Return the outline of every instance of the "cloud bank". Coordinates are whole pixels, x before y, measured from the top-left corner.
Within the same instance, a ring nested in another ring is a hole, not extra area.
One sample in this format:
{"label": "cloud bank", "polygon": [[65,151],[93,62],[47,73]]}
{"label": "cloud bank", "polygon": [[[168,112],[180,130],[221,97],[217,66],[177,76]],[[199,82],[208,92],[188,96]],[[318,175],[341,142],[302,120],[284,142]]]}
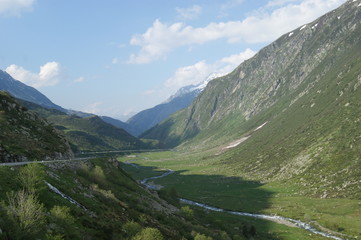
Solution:
{"label": "cloud bank", "polygon": [[216,22],[210,23],[204,27],[195,27],[179,22],[171,24],[161,22],[159,19],[154,21],[152,26],[147,29],[145,33],[132,36],[130,43],[131,45],[140,47],[139,52],[129,56],[128,63],[133,64],[145,64],[163,58],[174,49],[189,45],[199,45],[216,40],[223,39],[230,43],[234,43],[242,41],[248,43],[258,43],[269,42],[275,39],[284,33],[292,30],[341,5],[346,0],[303,0],[296,3],[292,0],[275,0],[269,2],[268,7],[259,10],[248,17],[241,21]]}
{"label": "cloud bank", "polygon": [[31,11],[34,4],[35,4],[36,0],[0,0],[0,15],[13,16],[21,16],[21,13],[27,11]]}
{"label": "cloud bank", "polygon": [[15,79],[20,81],[30,86],[37,88],[39,88],[47,86],[53,86],[57,84],[60,80],[61,71],[60,64],[56,62],[49,62],[40,67],[40,69],[39,73],[33,73],[27,70],[20,66],[13,64],[9,66],[4,70],[9,74]]}
{"label": "cloud bank", "polygon": [[176,71],[173,76],[165,81],[164,85],[167,89],[171,89],[174,91],[184,86],[197,84],[205,80],[210,74],[215,73],[220,75],[224,75],[230,72],[236,68],[240,64],[244,61],[254,56],[256,52],[248,48],[243,52],[226,57],[219,60],[213,63],[209,64],[204,61],[197,62],[196,64],[179,68]]}

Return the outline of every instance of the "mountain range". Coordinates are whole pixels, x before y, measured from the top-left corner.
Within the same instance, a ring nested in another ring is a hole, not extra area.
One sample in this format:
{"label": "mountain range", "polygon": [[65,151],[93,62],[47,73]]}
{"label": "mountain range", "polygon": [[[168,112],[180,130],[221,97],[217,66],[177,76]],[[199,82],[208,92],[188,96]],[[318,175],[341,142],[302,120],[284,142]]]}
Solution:
{"label": "mountain range", "polygon": [[[163,145],[175,151],[139,153],[116,158],[103,158],[77,161],[36,163],[25,166],[0,166],[0,239],[183,239],[356,239],[360,235],[361,157],[361,3],[356,0],[350,0],[337,9],[284,35],[258,52],[254,57],[242,63],[229,74],[205,81],[203,85],[184,87],[162,104],[139,113],[126,123],[107,117],[66,110],[55,104],[36,90],[13,79],[6,72],[0,71],[0,88],[7,91],[0,91],[0,162],[15,162],[31,160],[44,160],[73,157],[73,152],[155,148]],[[151,185],[161,190],[146,189],[149,180],[154,181]],[[140,134],[139,138],[129,135],[127,128],[135,135]],[[31,219],[30,226],[22,223]]]}
{"label": "mountain range", "polygon": [[180,88],[175,94],[171,96],[164,102],[152,108],[144,110],[138,113],[132,117],[126,122],[129,126],[128,128],[125,125],[125,129],[130,129],[129,132],[136,136],[140,135],[144,132],[156,125],[168,117],[172,114],[180,110],[189,106],[197,96],[201,93],[208,83],[211,80],[219,76],[219,74],[211,74],[206,80],[200,83],[195,85],[191,85]]}
{"label": "mountain range", "polygon": [[[192,85],[181,88],[177,92],[164,102],[152,108],[141,111],[135,115],[126,122],[106,116],[99,116],[103,121],[117,127],[125,130],[133,136],[138,136],[144,132],[157,124],[175,112],[189,106],[197,95],[202,91],[209,81],[219,76],[219,74],[213,73],[204,81],[196,85]],[[15,97],[41,106],[50,109],[55,109],[70,115],[74,115],[83,118],[88,118],[96,115],[80,111],[65,109],[55,104],[48,98],[36,89],[25,84],[13,78],[7,73],[4,71],[0,71],[0,90],[6,91],[10,93]]]}
{"label": "mountain range", "polygon": [[[179,111],[145,133],[140,137],[160,140],[169,147],[176,147],[190,151],[203,151],[211,148],[218,149],[218,154],[228,154],[223,161],[235,173],[263,181],[292,179],[299,184],[308,184],[308,191],[317,196],[331,194],[341,196],[360,196],[359,184],[361,180],[359,173],[361,161],[361,124],[361,7],[357,1],[349,1],[339,8],[319,18],[284,35],[258,52],[254,57],[244,62],[228,75],[209,82],[207,86],[188,108]],[[333,191],[337,187],[338,192]]]}

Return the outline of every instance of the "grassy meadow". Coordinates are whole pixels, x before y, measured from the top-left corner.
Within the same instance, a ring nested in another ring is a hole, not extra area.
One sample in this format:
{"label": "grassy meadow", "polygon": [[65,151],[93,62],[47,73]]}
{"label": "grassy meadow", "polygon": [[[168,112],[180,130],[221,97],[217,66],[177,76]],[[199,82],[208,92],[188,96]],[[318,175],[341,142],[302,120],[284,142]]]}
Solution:
{"label": "grassy meadow", "polygon": [[[217,155],[217,150],[210,150],[205,153],[188,153],[172,151],[151,153],[143,153],[120,157],[119,161],[133,164],[124,164],[123,168],[134,178],[138,180],[148,177],[159,175],[170,168],[176,172],[164,178],[152,180],[157,184],[164,186],[164,190],[174,188],[179,196],[184,198],[225,209],[253,213],[261,213],[293,218],[310,224],[318,229],[346,239],[356,239],[361,237],[361,200],[341,198],[317,198],[303,194],[302,190],[295,180],[285,181],[262,182],[248,178],[243,178],[234,173],[233,169],[221,163],[223,157],[227,157],[227,152]],[[294,228],[263,220],[234,216],[224,213],[208,212],[207,218],[232,228],[237,228],[237,221],[248,222],[255,226],[259,234],[271,234],[276,239],[327,239],[310,233],[305,230]]]}

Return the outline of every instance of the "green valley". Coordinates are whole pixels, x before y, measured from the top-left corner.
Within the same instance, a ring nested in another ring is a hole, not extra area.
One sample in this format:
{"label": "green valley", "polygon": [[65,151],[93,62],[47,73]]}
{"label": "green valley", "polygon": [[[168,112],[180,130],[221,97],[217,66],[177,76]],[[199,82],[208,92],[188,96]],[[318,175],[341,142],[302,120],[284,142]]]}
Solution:
{"label": "green valley", "polygon": [[[141,179],[159,174],[167,169],[173,169],[175,173],[163,178],[153,180],[155,184],[164,186],[166,191],[175,188],[180,197],[229,210],[274,215],[293,218],[310,224],[318,229],[346,239],[355,239],[361,234],[360,229],[361,203],[359,199],[350,199],[337,197],[327,199],[309,196],[303,193],[305,187],[301,188],[294,182],[275,181],[271,182],[261,182],[256,180],[244,179],[240,177],[220,162],[220,158],[209,160],[209,156],[215,153],[211,151],[206,154],[202,153],[167,152],[159,153],[147,153],[139,154],[135,157],[126,156],[119,158],[120,161],[134,164],[138,167],[126,164],[124,168],[136,179]],[[288,227],[274,223],[245,217],[230,216],[225,213],[216,213],[208,212],[209,216],[215,217],[223,225],[236,224],[237,218],[245,221],[254,223],[258,232],[272,232],[275,239],[307,239],[308,231]],[[312,234],[309,239],[326,239]]]}
{"label": "green valley", "polygon": [[[103,98],[125,99],[129,104],[134,86],[124,86],[125,92],[111,92],[113,86],[107,84],[112,72],[126,73],[130,64],[144,64],[156,59],[166,60],[169,52],[176,51],[172,48],[189,47],[179,59],[197,52],[196,45],[203,45],[202,37],[218,41],[219,31],[237,32],[258,17],[227,23],[240,29],[234,29],[225,23],[211,23],[205,28],[193,27],[184,23],[166,24],[158,20],[143,34],[133,35],[129,45],[141,48],[138,55],[130,52],[128,61],[112,55],[112,61],[104,60],[102,74],[82,74],[72,80],[64,78],[62,84],[83,97],[82,109],[89,109],[90,113],[65,109],[51,102],[45,95],[15,79],[6,72],[0,71],[0,87],[11,93],[0,91],[0,239],[9,240],[32,239],[59,240],[71,239],[182,240],[357,240],[361,237],[361,0],[347,0],[343,5],[311,22],[286,33],[256,53],[249,48],[243,54],[252,54],[244,61],[242,54],[223,58],[211,64],[205,60],[194,65],[178,68],[174,76],[168,78],[164,85],[170,88],[203,78],[211,69],[226,70],[225,63],[237,61],[238,66],[225,74],[214,72],[207,81],[181,89],[165,102],[133,116],[126,123],[116,118],[92,114],[109,111],[114,116],[121,113],[113,108],[119,103],[103,103],[96,98],[102,86],[107,85]],[[61,70],[59,62],[49,62],[41,67],[38,75],[14,64],[6,69],[36,86],[52,86],[58,84]],[[281,1],[267,1],[257,12],[265,19],[283,16],[284,12],[270,9],[286,9],[296,15],[304,9],[317,8],[322,1]],[[194,5],[192,9],[174,8],[186,21],[195,21],[204,8]],[[146,85],[139,87],[138,99],[164,94],[161,86]],[[137,65],[131,75],[121,76],[117,82],[131,81],[137,83]],[[227,1],[229,9],[247,1]],[[149,69],[153,72],[146,78],[153,79],[158,70],[153,64]],[[112,41],[111,46],[124,50],[127,46]],[[238,36],[227,35],[228,42],[237,41]],[[257,42],[267,29],[258,29]],[[127,114],[133,114],[134,107],[129,105]],[[215,44],[202,52],[208,55]],[[323,1],[323,4],[331,4],[337,1]],[[194,76],[195,72],[203,76]]]}

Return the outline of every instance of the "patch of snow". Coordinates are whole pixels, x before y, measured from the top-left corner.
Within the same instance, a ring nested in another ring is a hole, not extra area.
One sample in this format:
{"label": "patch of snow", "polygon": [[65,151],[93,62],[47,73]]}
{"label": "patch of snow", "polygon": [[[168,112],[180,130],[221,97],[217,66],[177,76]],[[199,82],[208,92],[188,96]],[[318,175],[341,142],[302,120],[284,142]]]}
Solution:
{"label": "patch of snow", "polygon": [[302,30],[303,30],[306,26],[307,28],[307,24],[303,26],[299,29]]}
{"label": "patch of snow", "polygon": [[361,6],[361,2],[359,5],[358,3],[358,7],[360,7]]}
{"label": "patch of snow", "polygon": [[228,149],[233,148],[237,146],[248,139],[250,136],[245,136],[247,137],[243,137],[233,142],[232,142],[227,146],[222,149]]}
{"label": "patch of snow", "polygon": [[219,77],[224,76],[224,74],[216,73],[212,73],[202,82],[199,83],[195,85],[190,85],[180,88],[176,93],[171,96],[165,101],[162,103],[167,103],[171,101],[176,98],[189,93],[192,92],[197,91],[198,93],[202,92],[210,81],[214,79]]}
{"label": "patch of snow", "polygon": [[190,89],[190,91],[199,90],[197,89],[202,90],[207,86],[207,85],[209,81],[208,79],[204,81]]}
{"label": "patch of snow", "polygon": [[256,131],[260,129],[265,126],[268,122],[268,121],[264,123],[255,129],[254,131]]}
{"label": "patch of snow", "polygon": [[339,21],[341,18],[341,16],[336,17],[338,18]]}
{"label": "patch of snow", "polygon": [[291,37],[294,33],[292,32],[287,36]]}
{"label": "patch of snow", "polygon": [[316,23],[313,27],[312,25],[312,29],[315,29],[318,25],[318,23]]}

